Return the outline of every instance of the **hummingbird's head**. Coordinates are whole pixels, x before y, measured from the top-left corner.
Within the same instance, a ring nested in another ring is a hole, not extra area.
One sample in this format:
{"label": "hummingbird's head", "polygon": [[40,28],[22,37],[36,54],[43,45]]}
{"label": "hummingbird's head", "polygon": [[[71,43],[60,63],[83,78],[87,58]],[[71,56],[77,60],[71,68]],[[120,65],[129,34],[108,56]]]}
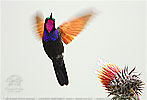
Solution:
{"label": "hummingbird's head", "polygon": [[56,19],[52,18],[52,12],[49,18],[48,16],[45,20],[44,28],[49,34],[50,32],[55,30],[55,20]]}

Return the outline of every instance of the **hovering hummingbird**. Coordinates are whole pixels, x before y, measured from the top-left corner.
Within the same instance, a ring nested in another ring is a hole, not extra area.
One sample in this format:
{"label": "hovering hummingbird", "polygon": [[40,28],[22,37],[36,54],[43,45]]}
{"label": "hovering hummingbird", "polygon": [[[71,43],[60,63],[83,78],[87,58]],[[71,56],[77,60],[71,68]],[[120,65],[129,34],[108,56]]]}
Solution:
{"label": "hovering hummingbird", "polygon": [[68,85],[69,81],[68,82],[68,77],[67,72],[65,67],[64,58],[63,60],[64,47],[62,41],[67,45],[68,44],[80,33],[86,24],[87,22],[93,14],[94,13],[91,12],[84,14],[81,16],[77,17],[65,22],[58,27],[57,28],[56,30],[55,25],[55,20],[52,16],[52,12],[50,16],[51,17],[47,17],[44,23],[44,19],[39,15],[36,15],[35,17],[36,27],[37,35],[41,38],[43,45],[45,51],[48,56],[52,61],[56,76],[58,81],[61,86],[66,85]]}

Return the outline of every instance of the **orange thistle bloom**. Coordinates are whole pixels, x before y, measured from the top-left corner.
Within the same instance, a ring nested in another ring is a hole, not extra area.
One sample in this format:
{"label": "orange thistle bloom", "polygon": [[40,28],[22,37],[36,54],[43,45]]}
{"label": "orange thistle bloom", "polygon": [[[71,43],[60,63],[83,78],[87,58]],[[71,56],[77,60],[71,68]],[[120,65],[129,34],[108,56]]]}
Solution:
{"label": "orange thistle bloom", "polygon": [[115,96],[111,99],[114,100],[128,99],[130,100],[131,97],[131,99],[140,100],[139,98],[139,94],[141,94],[141,90],[144,88],[141,86],[145,84],[139,79],[141,78],[137,77],[141,74],[137,75],[133,74],[134,71],[136,67],[134,67],[129,73],[128,70],[128,66],[124,66],[126,67],[123,69],[121,69],[117,66],[116,65],[109,62],[110,63],[105,62],[100,59],[99,58],[98,65],[101,69],[96,71],[98,72],[97,74],[99,79],[102,84],[103,88],[104,86],[106,91],[107,90],[109,94],[108,96],[113,95]]}

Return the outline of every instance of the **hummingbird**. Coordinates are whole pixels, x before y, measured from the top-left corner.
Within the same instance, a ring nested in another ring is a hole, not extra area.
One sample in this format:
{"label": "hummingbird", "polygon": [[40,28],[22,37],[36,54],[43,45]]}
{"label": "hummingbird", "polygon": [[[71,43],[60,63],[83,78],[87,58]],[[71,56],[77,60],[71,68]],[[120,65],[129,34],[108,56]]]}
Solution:
{"label": "hummingbird", "polygon": [[90,13],[86,13],[81,16],[70,19],[72,20],[67,21],[60,25],[56,29],[55,24],[55,18],[52,17],[52,13],[51,12],[50,17],[46,17],[45,21],[44,19],[41,15],[37,14],[36,13],[35,18],[36,32],[37,34],[40,38],[42,42],[44,50],[47,55],[52,61],[54,69],[58,82],[61,86],[68,85],[69,83],[68,77],[64,61],[64,57],[63,55],[64,51],[64,47],[63,42],[67,45],[68,44],[81,32],[90,18],[93,14],[92,12],[88,12]]}

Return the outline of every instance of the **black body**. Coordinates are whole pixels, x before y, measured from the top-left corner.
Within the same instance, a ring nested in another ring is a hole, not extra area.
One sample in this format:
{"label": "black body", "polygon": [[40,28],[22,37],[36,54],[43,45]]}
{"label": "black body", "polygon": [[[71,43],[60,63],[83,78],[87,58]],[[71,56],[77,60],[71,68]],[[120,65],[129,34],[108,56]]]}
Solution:
{"label": "black body", "polygon": [[[66,85],[68,85],[68,78],[64,62],[62,53],[64,52],[64,47],[60,37],[59,32],[58,33],[58,38],[54,41],[45,41],[42,39],[44,49],[49,58],[52,60],[56,76],[58,81],[61,86]],[[55,22],[53,26],[53,27],[51,31],[51,32],[57,29],[55,27]],[[46,31],[45,27],[44,30]],[[47,18],[46,20],[48,20]]]}

